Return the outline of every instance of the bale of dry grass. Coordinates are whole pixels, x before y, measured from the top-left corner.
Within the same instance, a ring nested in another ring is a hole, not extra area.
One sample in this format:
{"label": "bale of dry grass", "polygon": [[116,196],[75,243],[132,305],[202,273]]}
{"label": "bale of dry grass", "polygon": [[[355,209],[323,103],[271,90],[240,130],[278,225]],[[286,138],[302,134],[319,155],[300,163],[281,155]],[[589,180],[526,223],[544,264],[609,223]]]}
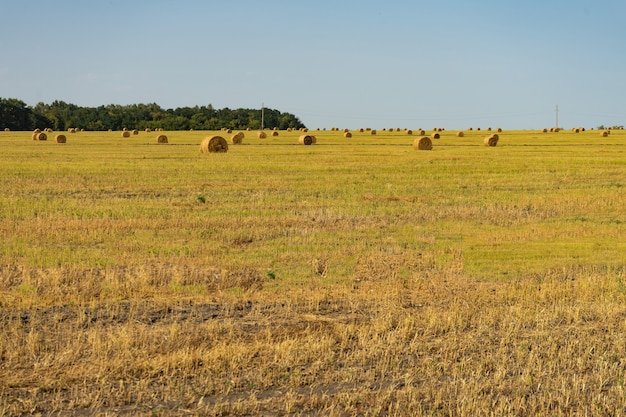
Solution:
{"label": "bale of dry grass", "polygon": [[610,133],[608,130],[605,130],[601,132],[601,136],[604,137],[608,137]]}
{"label": "bale of dry grass", "polygon": [[130,137],[130,132],[126,130],[122,131],[122,136],[123,138],[127,138]]}
{"label": "bale of dry grass", "polygon": [[364,132],[364,128],[359,128],[358,131],[359,133],[363,133]]}
{"label": "bale of dry grass", "polygon": [[5,132],[10,132],[10,128],[7,127],[5,128],[4,129]]}
{"label": "bale of dry grass", "polygon": [[258,131],[257,133],[257,137],[260,139],[265,139],[267,136],[265,132],[263,131]]}
{"label": "bale of dry grass", "polygon": [[493,134],[488,136],[484,139],[484,144],[487,146],[494,147],[497,145],[499,138],[499,137],[497,134]]}
{"label": "bale of dry grass", "polygon": [[345,131],[347,132],[343,132],[345,133],[343,134],[344,138],[351,138],[352,136],[352,135],[349,131]]}
{"label": "bale of dry grass", "polygon": [[304,134],[306,135],[301,135],[298,140],[299,143],[303,145],[311,145],[316,142],[314,136]]}
{"label": "bale of dry grass", "polygon": [[161,134],[156,137],[157,143],[162,144],[167,144],[168,142],[168,138],[166,135],[162,134]]}
{"label": "bale of dry grass", "polygon": [[476,130],[479,131],[482,129],[479,127],[477,127]]}
{"label": "bale of dry grass", "polygon": [[457,137],[464,137],[464,132],[462,131],[458,131],[456,134]]}
{"label": "bale of dry grass", "polygon": [[208,136],[203,139],[200,146],[200,153],[224,153],[228,151],[228,145],[226,140],[222,137],[217,135]]}
{"label": "bale of dry grass", "polygon": [[440,134],[436,132],[434,132],[431,134],[431,138],[434,139],[440,139]]}
{"label": "bale of dry grass", "polygon": [[426,136],[420,138],[416,138],[413,143],[413,148],[416,150],[431,150],[432,148],[432,142],[430,138]]}
{"label": "bale of dry grass", "polygon": [[151,131],[151,129],[150,128],[146,128],[145,131],[146,133],[150,133]]}
{"label": "bale of dry grass", "polygon": [[67,139],[65,135],[61,134],[57,134],[55,137],[56,142],[59,143],[66,143],[66,141]]}
{"label": "bale of dry grass", "polygon": [[46,133],[42,132],[36,134],[36,139],[40,141],[45,141],[47,140],[47,136]]}
{"label": "bale of dry grass", "polygon": [[33,133],[38,133],[36,134],[41,133],[41,130],[39,128],[35,128],[37,129],[34,129]]}
{"label": "bale of dry grass", "polygon": [[377,133],[377,131],[373,129],[371,131],[370,129],[370,134],[372,135],[376,135]]}
{"label": "bale of dry grass", "polygon": [[407,129],[406,132],[407,135],[412,135],[413,133],[413,131],[409,129]]}
{"label": "bale of dry grass", "polygon": [[243,140],[245,136],[243,132],[239,131],[241,132],[238,132],[234,135],[231,138],[232,145],[233,144],[242,144]]}
{"label": "bale of dry grass", "polygon": [[471,131],[474,129],[471,127],[470,127],[466,130]]}
{"label": "bale of dry grass", "polygon": [[138,135],[139,133],[140,132],[136,129],[135,128],[132,132],[133,135]]}
{"label": "bale of dry grass", "polygon": [[548,131],[548,129],[547,128],[543,128],[541,131],[543,132],[541,133],[547,133]]}
{"label": "bale of dry grass", "polygon": [[279,132],[277,130],[273,130],[275,131],[272,131],[272,136],[275,137],[279,136]]}
{"label": "bale of dry grass", "polygon": [[501,128],[497,128],[496,131],[496,132],[501,133],[502,131],[502,129]]}

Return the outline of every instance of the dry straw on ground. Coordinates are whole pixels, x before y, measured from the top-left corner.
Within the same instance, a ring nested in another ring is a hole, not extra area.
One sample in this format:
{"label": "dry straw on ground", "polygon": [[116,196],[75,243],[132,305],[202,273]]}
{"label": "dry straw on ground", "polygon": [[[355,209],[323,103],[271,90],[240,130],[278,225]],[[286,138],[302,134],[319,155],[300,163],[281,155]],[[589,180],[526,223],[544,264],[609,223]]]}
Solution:
{"label": "dry straw on ground", "polygon": [[300,144],[307,145],[311,145],[315,143],[316,141],[314,136],[310,135],[301,135],[298,140]]}
{"label": "dry straw on ground", "polygon": [[56,142],[59,143],[66,143],[66,136],[62,134],[57,134],[55,137]]}
{"label": "dry straw on ground", "polygon": [[265,139],[267,136],[265,132],[263,131],[258,131],[257,134],[258,138],[261,139]]}
{"label": "dry straw on ground", "polygon": [[162,144],[167,144],[168,142],[168,137],[165,135],[161,134],[156,137],[157,143]]}
{"label": "dry straw on ground", "polygon": [[243,140],[245,136],[243,132],[240,131],[231,137],[231,143],[234,144],[242,144]]}
{"label": "dry straw on ground", "polygon": [[413,148],[416,150],[431,150],[432,148],[432,142],[430,138],[425,136],[420,138],[416,138],[413,143]]}
{"label": "dry straw on ground", "polygon": [[214,136],[209,136],[203,139],[200,146],[200,153],[224,153],[228,151],[228,145],[226,140],[222,137],[217,135],[212,135]]}
{"label": "dry straw on ground", "polygon": [[500,137],[496,134],[491,134],[493,135],[487,136],[484,140],[484,144],[487,146],[494,147],[497,145],[499,138]]}

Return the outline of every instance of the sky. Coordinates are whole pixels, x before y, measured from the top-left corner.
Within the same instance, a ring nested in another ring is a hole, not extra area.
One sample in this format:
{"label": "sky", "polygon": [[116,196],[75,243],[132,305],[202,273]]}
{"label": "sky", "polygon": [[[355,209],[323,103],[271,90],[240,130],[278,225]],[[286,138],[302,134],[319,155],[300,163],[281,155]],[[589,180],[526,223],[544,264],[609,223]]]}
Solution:
{"label": "sky", "polygon": [[296,115],[308,128],[442,128],[499,127],[506,129],[539,129],[556,125],[557,108],[560,128],[625,125],[626,119],[626,3],[622,0],[313,0],[0,0],[0,97],[20,99],[30,106],[59,100],[86,107],[114,104],[156,103],[165,109],[210,104],[215,108],[270,108]]}

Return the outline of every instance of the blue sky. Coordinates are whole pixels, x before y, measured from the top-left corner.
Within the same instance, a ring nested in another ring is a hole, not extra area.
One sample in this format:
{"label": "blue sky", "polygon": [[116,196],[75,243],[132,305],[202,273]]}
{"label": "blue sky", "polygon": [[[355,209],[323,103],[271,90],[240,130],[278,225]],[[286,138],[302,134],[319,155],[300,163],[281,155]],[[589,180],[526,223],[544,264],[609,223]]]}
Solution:
{"label": "blue sky", "polygon": [[559,106],[559,123],[563,128],[626,124],[626,3],[622,0],[435,1],[273,0],[0,0],[0,97],[21,99],[29,105],[60,100],[83,106],[155,102],[165,108],[211,104],[217,108],[257,108],[264,106],[295,114],[310,128],[407,127],[462,129],[469,127],[501,127],[505,129],[536,129],[555,125],[555,105]]}

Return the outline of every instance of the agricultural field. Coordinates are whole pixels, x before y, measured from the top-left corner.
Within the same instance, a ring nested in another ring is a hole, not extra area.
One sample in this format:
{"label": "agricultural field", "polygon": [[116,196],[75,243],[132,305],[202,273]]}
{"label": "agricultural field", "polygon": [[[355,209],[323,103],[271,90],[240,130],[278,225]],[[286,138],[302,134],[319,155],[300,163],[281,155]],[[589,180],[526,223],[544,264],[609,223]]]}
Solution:
{"label": "agricultural field", "polygon": [[[310,131],[317,141],[309,147],[298,143],[301,132],[281,131],[262,139],[251,131],[235,146],[226,132],[181,131],[140,133],[124,138],[120,132],[64,132],[67,142],[32,140],[32,132],[0,132],[0,415],[213,416],[335,416],[626,415],[626,131],[613,131],[604,138],[596,129],[579,132],[503,131],[495,147],[482,144],[489,131],[465,130],[463,138],[445,129],[429,151],[411,147],[417,135],[388,129],[371,132]],[[227,153],[199,153],[203,138],[219,133],[230,143]],[[157,143],[157,134],[167,135],[167,143]]]}

